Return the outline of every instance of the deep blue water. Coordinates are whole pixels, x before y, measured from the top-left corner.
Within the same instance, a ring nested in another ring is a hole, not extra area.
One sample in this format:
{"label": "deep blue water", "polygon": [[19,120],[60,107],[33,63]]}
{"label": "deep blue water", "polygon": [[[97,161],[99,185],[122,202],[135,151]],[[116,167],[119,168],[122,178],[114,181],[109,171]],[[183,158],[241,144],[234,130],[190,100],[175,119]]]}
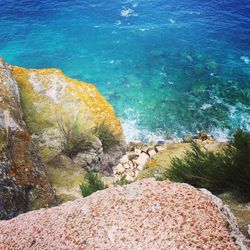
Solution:
{"label": "deep blue water", "polygon": [[201,129],[205,129],[220,138],[224,138],[232,133],[238,127],[250,130],[250,0],[244,0],[129,0],[19,0],[0,0],[0,54],[11,64],[34,68],[55,67],[60,68],[69,76],[80,80],[94,83],[115,108],[117,114],[123,122],[128,139],[141,139],[164,138],[167,132],[176,137],[194,133]]}

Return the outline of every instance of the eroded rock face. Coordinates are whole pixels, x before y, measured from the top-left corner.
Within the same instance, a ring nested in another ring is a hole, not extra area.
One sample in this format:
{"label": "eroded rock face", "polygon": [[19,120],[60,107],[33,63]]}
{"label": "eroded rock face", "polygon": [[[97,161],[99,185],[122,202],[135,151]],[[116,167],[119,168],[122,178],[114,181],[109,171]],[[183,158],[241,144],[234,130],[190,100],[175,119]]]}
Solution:
{"label": "eroded rock face", "polygon": [[43,170],[43,165],[41,161],[27,129],[24,120],[23,120],[18,87],[16,82],[13,78],[10,70],[1,57],[0,59],[0,219],[10,218],[29,209],[38,208],[55,202],[55,198],[54,193]]}
{"label": "eroded rock face", "polygon": [[104,153],[102,149],[102,145],[96,144],[88,150],[81,152],[72,159],[76,163],[90,171],[98,171],[105,172],[112,164],[115,165],[122,154],[124,150],[122,129],[120,121],[116,116],[112,107],[101,95],[94,85],[81,82],[68,78],[58,69],[26,69],[18,67],[12,67],[12,72],[20,88],[21,97],[21,101],[24,113],[25,119],[29,128],[32,133],[32,137],[38,142],[41,155],[44,162],[48,162],[62,152],[62,136],[58,122],[72,123],[77,122],[80,131],[84,131],[104,122],[112,131],[115,136],[122,141],[118,146],[111,149],[110,152]]}
{"label": "eroded rock face", "polygon": [[[221,211],[222,207],[217,205],[210,196],[186,184],[179,184],[166,181],[158,182],[153,179],[146,179],[126,186],[119,186],[97,192],[90,196],[66,203],[58,207],[30,212],[19,216],[9,221],[0,221],[0,244],[3,249],[26,249],[30,247],[34,249],[84,249],[88,250],[97,249],[143,249],[147,250],[156,249],[218,249],[233,250],[239,249],[239,245],[235,242],[228,226],[226,215]],[[245,249],[243,244],[240,249]]]}

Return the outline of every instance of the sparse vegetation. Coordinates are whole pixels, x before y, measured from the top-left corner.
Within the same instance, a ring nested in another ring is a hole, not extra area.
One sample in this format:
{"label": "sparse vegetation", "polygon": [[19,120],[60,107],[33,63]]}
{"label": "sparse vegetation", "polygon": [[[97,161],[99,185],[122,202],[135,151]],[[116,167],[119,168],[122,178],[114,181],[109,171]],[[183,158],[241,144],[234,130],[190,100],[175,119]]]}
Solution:
{"label": "sparse vegetation", "polygon": [[119,139],[115,136],[110,128],[103,122],[102,123],[95,127],[94,126],[93,132],[100,140],[102,142],[103,150],[106,151],[107,151],[112,147],[118,144],[119,143]]}
{"label": "sparse vegetation", "polygon": [[97,191],[100,190],[106,189],[108,187],[101,179],[100,175],[96,173],[88,172],[90,173],[86,173],[84,177],[87,183],[84,183],[80,184],[80,187],[83,198],[84,197],[88,196]]}
{"label": "sparse vegetation", "polygon": [[117,186],[121,186],[131,184],[132,182],[127,180],[125,176],[122,176],[120,180],[115,182],[116,187]]}
{"label": "sparse vegetation", "polygon": [[80,152],[87,149],[91,146],[92,140],[92,134],[91,130],[87,129],[83,130],[80,130],[79,125],[77,121],[75,121],[71,123],[69,122],[65,123],[61,120],[62,121],[58,122],[58,126],[61,132],[63,138],[62,147],[63,152],[67,155],[72,158]]}
{"label": "sparse vegetation", "polygon": [[238,130],[231,141],[226,145],[222,152],[211,152],[201,148],[199,145],[193,142],[191,151],[187,152],[183,158],[175,158],[172,160],[170,168],[167,169],[165,173],[165,178],[168,178],[173,181],[180,182],[185,182],[199,188],[206,188],[211,191],[217,193],[228,191],[236,193],[245,199],[250,200],[250,133]]}

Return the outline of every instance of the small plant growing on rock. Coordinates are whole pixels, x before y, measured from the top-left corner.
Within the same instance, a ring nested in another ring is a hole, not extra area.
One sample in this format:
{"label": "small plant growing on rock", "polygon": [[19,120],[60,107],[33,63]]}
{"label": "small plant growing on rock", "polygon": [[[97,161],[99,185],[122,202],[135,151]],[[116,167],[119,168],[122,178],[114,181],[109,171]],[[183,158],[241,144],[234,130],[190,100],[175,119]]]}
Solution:
{"label": "small plant growing on rock", "polygon": [[63,140],[62,143],[62,151],[71,158],[72,158],[78,154],[78,153],[87,149],[90,147],[93,140],[93,136],[92,135],[91,130],[85,129],[87,130],[81,130],[77,121],[75,121],[72,123],[65,123],[61,120],[58,124]]}
{"label": "small plant growing on rock", "polygon": [[85,176],[84,176],[87,182],[86,184],[84,183],[80,184],[80,189],[83,197],[84,197],[88,196],[97,191],[100,190],[106,189],[108,186],[101,180],[100,175],[99,175],[96,173],[88,172],[90,173],[86,173]]}
{"label": "small plant growing on rock", "polygon": [[120,180],[116,181],[115,184],[117,186],[121,186],[131,184],[132,182],[127,180],[125,176],[122,176]]}
{"label": "small plant growing on rock", "polygon": [[199,145],[193,142],[192,145],[192,151],[186,153],[185,158],[175,158],[172,160],[170,168],[166,170],[165,177],[177,182],[186,182],[198,188],[206,188],[212,192],[219,193],[226,191],[237,193],[243,198],[250,201],[250,133],[238,130],[231,141],[225,147],[222,152],[216,153],[201,149]]}
{"label": "small plant growing on rock", "polygon": [[100,140],[102,142],[103,150],[106,151],[107,151],[112,147],[118,144],[119,143],[119,139],[115,136],[110,128],[103,122],[102,123],[95,127],[94,126],[93,132]]}

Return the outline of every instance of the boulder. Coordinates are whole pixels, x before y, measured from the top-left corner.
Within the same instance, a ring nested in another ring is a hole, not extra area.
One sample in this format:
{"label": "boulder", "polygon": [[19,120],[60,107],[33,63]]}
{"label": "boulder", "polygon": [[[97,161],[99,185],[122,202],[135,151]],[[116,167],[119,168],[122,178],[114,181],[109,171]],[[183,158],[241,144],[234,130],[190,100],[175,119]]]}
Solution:
{"label": "boulder", "polygon": [[125,154],[127,155],[129,160],[133,160],[133,159],[137,158],[138,154],[137,154],[134,152],[129,152]]}
{"label": "boulder", "polygon": [[203,141],[208,139],[208,138],[207,134],[205,130],[201,130],[198,134],[198,135],[195,136],[195,139],[202,140]]}
{"label": "boulder", "polygon": [[238,241],[234,242],[237,235],[231,235],[231,226],[227,221],[226,215],[217,206],[212,199],[198,190],[186,184],[163,181],[158,182],[152,179],[146,179],[128,185],[112,187],[95,193],[88,197],[69,202],[57,207],[30,212],[17,217],[9,221],[0,221],[0,246],[4,249],[73,249],[77,250],[84,249],[143,249],[147,250],[158,249],[226,249],[235,250],[239,249]]}
{"label": "boulder", "polygon": [[121,164],[119,163],[116,167],[115,165],[114,171],[115,169],[116,173],[121,174],[125,172],[125,167]]}
{"label": "boulder", "polygon": [[134,151],[134,153],[138,156],[143,152],[139,149],[135,148]]}
{"label": "boulder", "polygon": [[138,165],[137,168],[140,172],[141,171],[144,169],[144,166],[142,165]]}
{"label": "boulder", "polygon": [[127,174],[125,179],[129,182],[133,182],[135,179],[136,178],[132,176],[128,174]]}
{"label": "boulder", "polygon": [[155,155],[156,153],[157,152],[153,149],[148,151],[148,155],[151,157]]}
{"label": "boulder", "polygon": [[124,155],[120,160],[121,165],[122,164],[125,164],[129,162],[129,158],[128,155]]}
{"label": "boulder", "polygon": [[126,163],[123,165],[125,169],[130,169],[131,167],[131,165],[127,163]]}
{"label": "boulder", "polygon": [[11,218],[23,212],[34,209],[54,204],[56,204],[56,200],[54,191],[50,184],[44,172],[44,167],[37,150],[30,135],[23,117],[22,106],[21,108],[18,86],[11,73],[11,71],[1,57],[0,59],[0,219],[6,219]]}
{"label": "boulder", "polygon": [[183,137],[183,141],[182,139],[183,143],[191,143],[193,140],[192,136],[187,136]]}
{"label": "boulder", "polygon": [[164,146],[156,146],[155,149],[156,152],[161,152],[165,150]]}
{"label": "boulder", "polygon": [[149,159],[149,155],[145,154],[147,153],[142,153],[138,158],[137,160],[136,158],[136,164],[139,165],[143,165],[144,166],[148,160]]}
{"label": "boulder", "polygon": [[[77,124],[78,133],[81,134],[91,130],[102,123],[109,127],[117,139],[121,141],[119,144],[111,148],[100,157],[94,157],[91,162],[94,164],[85,164],[82,155],[78,156],[76,162],[81,162],[82,166],[87,166],[87,170],[95,169],[102,172],[112,172],[112,167],[118,163],[120,158],[124,152],[125,146],[123,139],[122,126],[115,114],[113,108],[103,97],[94,85],[78,81],[67,77],[59,69],[28,69],[12,66],[11,68],[13,75],[17,82],[20,89],[20,95],[24,116],[30,131],[38,144],[40,153],[42,158],[45,163],[52,160],[55,157],[60,154],[62,150],[63,134],[61,130],[63,126]],[[101,140],[94,139],[91,147],[99,153],[103,153]],[[80,153],[90,155],[89,152],[77,152]],[[99,166],[94,166],[95,163]]]}

